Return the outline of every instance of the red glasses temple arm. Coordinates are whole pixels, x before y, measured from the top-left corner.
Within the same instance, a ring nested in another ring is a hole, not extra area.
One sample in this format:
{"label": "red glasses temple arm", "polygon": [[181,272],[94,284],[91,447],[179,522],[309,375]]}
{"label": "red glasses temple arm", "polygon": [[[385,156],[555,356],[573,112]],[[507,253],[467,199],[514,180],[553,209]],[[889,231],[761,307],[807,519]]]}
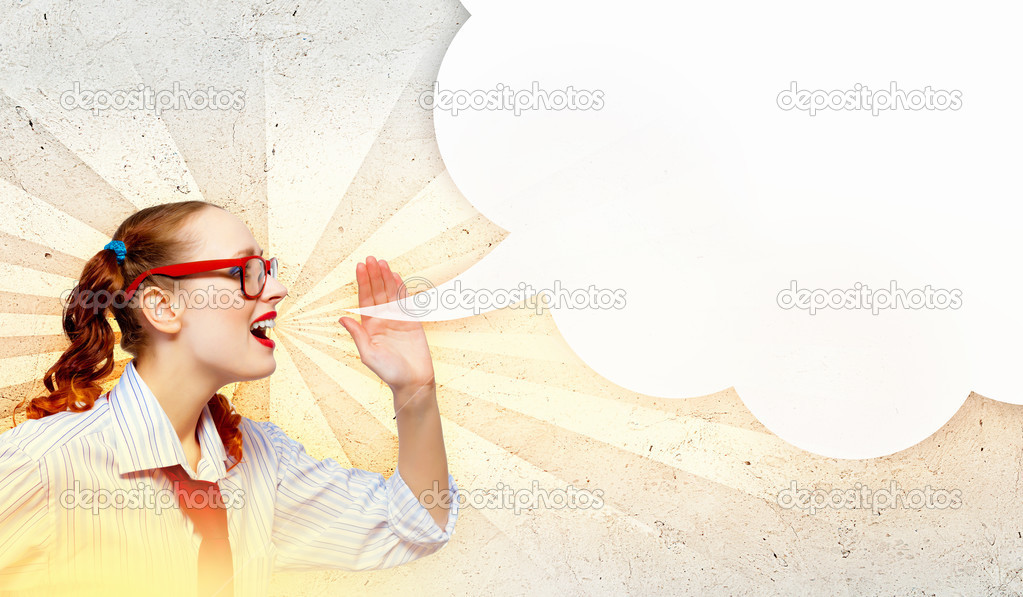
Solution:
{"label": "red glasses temple arm", "polygon": [[126,290],[125,302],[129,301],[138,287],[144,279],[153,274],[160,274],[172,277],[180,276],[234,266],[242,266],[250,257],[242,257],[242,258],[201,261],[157,267],[147,270],[133,281]]}

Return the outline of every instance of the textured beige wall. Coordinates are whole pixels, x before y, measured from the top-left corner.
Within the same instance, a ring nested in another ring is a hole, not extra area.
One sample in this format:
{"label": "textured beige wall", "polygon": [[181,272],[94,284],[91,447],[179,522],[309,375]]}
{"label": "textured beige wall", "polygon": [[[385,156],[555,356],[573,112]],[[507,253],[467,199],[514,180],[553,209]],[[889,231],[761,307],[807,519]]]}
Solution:
{"label": "textured beige wall", "polygon": [[[280,307],[278,370],[271,378],[226,389],[244,415],[276,421],[315,456],[390,475],[396,462],[397,442],[386,389],[358,360],[354,345],[335,319],[355,303],[354,264],[369,254],[386,259],[399,273],[445,281],[481,259],[508,234],[476,213],[444,171],[429,115],[414,104],[419,92],[430,87],[448,43],[468,16],[456,0],[400,2],[97,3],[5,0],[0,6],[0,357],[0,412],[8,429],[13,404],[42,387],[38,380],[63,348],[58,297],[129,212],[154,203],[198,197],[223,205],[247,221],[258,241],[279,257],[290,296]],[[364,591],[389,595],[424,594],[1020,594],[1023,590],[1023,521],[1019,513],[1023,410],[973,394],[946,427],[908,451],[868,461],[839,461],[798,451],[764,429],[732,390],[684,400],[656,399],[624,391],[595,376],[564,344],[549,315],[513,308],[465,320],[426,325],[436,367],[450,469],[465,494],[501,488],[554,490],[572,487],[602,492],[602,508],[463,508],[451,543],[435,555],[395,569],[365,573],[335,571],[278,574],[272,587],[277,595],[318,595]],[[245,89],[243,111],[110,111],[100,114],[60,108],[59,97],[75,80],[92,89],[130,89],[134,86]],[[939,489],[962,497],[958,508],[824,508],[816,512],[782,506],[778,495],[794,481],[800,489],[887,489],[893,479],[903,491]]]}

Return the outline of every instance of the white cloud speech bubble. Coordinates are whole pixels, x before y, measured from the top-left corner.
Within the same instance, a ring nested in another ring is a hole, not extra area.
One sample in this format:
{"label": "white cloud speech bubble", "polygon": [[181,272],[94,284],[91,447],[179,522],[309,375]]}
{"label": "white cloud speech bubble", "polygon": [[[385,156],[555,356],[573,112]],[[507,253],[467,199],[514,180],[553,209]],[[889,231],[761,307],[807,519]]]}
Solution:
{"label": "white cloud speech bubble", "polygon": [[[463,2],[472,14],[447,51],[438,78],[441,91],[527,90],[587,92],[602,101],[599,109],[495,110],[433,108],[437,138],[448,171],[467,199],[511,235],[485,259],[453,280],[429,291],[431,310],[415,319],[439,320],[472,315],[479,309],[445,309],[438,297],[458,285],[464,289],[564,288],[575,298],[581,289],[624,289],[625,307],[552,308],[557,325],[569,344],[595,371],[623,387],[650,395],[681,398],[734,387],[755,416],[786,441],[814,453],[846,459],[886,455],[918,443],[948,421],[972,389],[1002,401],[1023,404],[1023,383],[1017,377],[1023,321],[1013,303],[1023,289],[1014,266],[1022,246],[1017,237],[1021,116],[1015,103],[1023,89],[1011,66],[1020,49],[1013,15],[988,15],[928,3],[835,5],[734,2],[694,5],[650,2],[628,5],[584,1],[491,3]],[[953,304],[934,308],[784,310],[778,302],[793,281],[817,300],[847,296],[864,284],[874,291],[891,289]],[[793,80],[810,102],[849,99],[841,92],[902,90],[913,102],[925,92],[932,108],[882,110],[784,109]],[[352,311],[413,319],[391,306]]]}

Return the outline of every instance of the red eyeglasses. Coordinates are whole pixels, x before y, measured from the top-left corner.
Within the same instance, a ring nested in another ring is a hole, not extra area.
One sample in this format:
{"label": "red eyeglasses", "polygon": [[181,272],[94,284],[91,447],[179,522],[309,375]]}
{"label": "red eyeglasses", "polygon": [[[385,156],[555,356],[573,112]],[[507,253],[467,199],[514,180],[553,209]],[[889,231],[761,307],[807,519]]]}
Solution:
{"label": "red eyeglasses", "polygon": [[246,299],[254,299],[259,297],[264,289],[267,275],[277,278],[278,264],[277,258],[266,259],[258,255],[250,256],[231,259],[209,260],[191,262],[158,267],[148,270],[136,278],[126,289],[125,303],[130,301],[136,290],[143,280],[152,274],[160,274],[172,277],[177,277],[227,268],[232,268],[230,274],[235,275],[240,275],[242,291]]}

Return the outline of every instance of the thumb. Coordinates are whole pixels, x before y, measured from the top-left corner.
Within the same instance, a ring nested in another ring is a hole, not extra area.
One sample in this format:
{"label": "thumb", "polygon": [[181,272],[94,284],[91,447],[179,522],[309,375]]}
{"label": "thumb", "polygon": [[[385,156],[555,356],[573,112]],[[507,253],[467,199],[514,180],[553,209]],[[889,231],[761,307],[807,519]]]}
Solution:
{"label": "thumb", "polygon": [[361,355],[363,352],[364,346],[368,345],[369,341],[368,334],[360,323],[349,317],[341,317],[338,321],[342,324],[352,337]]}

